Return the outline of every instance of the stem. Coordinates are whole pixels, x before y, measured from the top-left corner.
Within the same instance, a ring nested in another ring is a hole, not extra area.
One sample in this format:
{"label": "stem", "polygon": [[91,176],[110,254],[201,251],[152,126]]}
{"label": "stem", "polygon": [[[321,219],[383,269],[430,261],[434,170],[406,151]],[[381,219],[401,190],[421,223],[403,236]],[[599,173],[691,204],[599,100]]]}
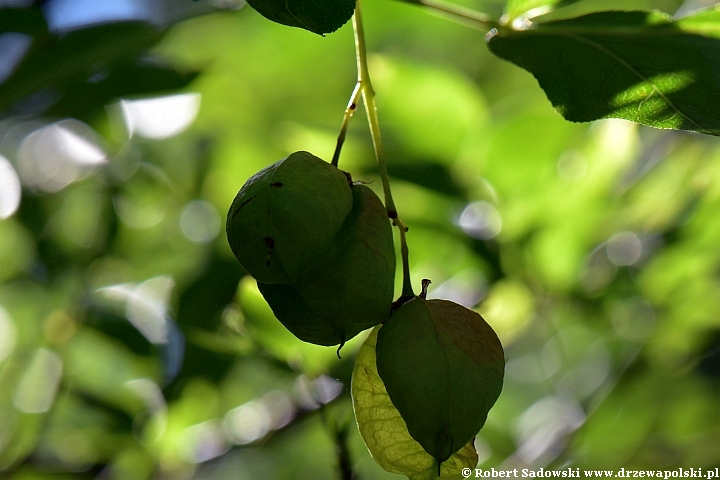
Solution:
{"label": "stem", "polygon": [[434,11],[442,16],[448,17],[467,25],[484,30],[488,30],[494,28],[502,28],[501,24],[491,19],[487,14],[474,10],[440,0],[398,0],[403,2],[422,6]]}
{"label": "stem", "polygon": [[323,404],[319,409],[323,425],[331,436],[334,444],[337,460],[338,474],[340,480],[352,480],[358,478],[352,467],[352,460],[348,442],[348,438],[350,429],[350,422],[347,421],[340,423],[336,420],[328,419],[328,414],[325,409],[326,405]]}
{"label": "stem", "polygon": [[354,31],[358,72],[358,85],[364,101],[374,149],[382,183],[385,200],[385,205],[388,215],[394,226],[398,227],[400,238],[403,269],[403,281],[402,296],[414,296],[410,279],[409,254],[406,237],[407,228],[398,215],[396,207],[393,200],[389,182],[389,177],[383,153],[374,91],[369,74],[361,9],[361,0],[357,0],[355,12],[352,18]]}
{"label": "stem", "polygon": [[356,110],[358,101],[361,93],[361,88],[362,86],[360,81],[358,81],[345,110],[341,129],[338,137],[335,151],[331,163],[332,165],[337,167],[338,165],[340,153],[345,140],[348,126],[350,118],[352,117]]}

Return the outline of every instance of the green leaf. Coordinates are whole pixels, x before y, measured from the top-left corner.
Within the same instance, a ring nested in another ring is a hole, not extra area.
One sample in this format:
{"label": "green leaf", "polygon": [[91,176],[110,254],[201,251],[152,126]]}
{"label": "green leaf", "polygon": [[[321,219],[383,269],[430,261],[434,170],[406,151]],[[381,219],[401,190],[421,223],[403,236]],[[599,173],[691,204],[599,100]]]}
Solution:
{"label": "green leaf", "polygon": [[334,32],[347,22],[352,16],[355,6],[355,0],[248,0],[248,4],[266,18],[280,24],[302,28],[321,35]]}
{"label": "green leaf", "polygon": [[493,31],[488,41],[490,50],[495,54],[531,72],[536,78],[555,108],[568,120],[582,122],[605,118],[621,118],[657,128],[688,130],[720,136],[720,77],[716,74],[720,69],[720,13],[714,10],[673,22],[664,14],[643,12],[599,12],[576,18],[539,24],[536,28],[522,31],[505,30]]}
{"label": "green leaf", "polygon": [[[405,475],[411,480],[431,480],[437,478],[437,463],[410,435],[404,421],[388,396],[385,386],[378,374],[376,364],[376,352],[377,335],[381,325],[374,328],[358,352],[352,376],[351,390],[356,420],[362,437],[376,462],[387,471]],[[461,473],[463,468],[474,469],[478,461],[478,457],[471,440],[462,448],[441,465],[441,478],[464,478]]]}

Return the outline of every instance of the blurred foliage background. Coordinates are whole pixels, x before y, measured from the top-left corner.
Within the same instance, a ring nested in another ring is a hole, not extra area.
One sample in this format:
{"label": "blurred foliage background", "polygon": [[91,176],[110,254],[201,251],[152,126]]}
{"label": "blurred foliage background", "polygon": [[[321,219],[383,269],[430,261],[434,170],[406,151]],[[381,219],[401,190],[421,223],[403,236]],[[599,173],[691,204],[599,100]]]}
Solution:
{"label": "blurred foliage background", "polygon": [[[400,478],[379,469],[368,454],[354,425],[348,387],[354,357],[363,335],[346,345],[339,361],[333,349],[304,344],[283,329],[230,252],[223,231],[225,213],[239,187],[256,171],[298,149],[331,158],[342,114],[356,78],[351,25],[325,38],[268,22],[238,0],[0,1],[0,428],[0,478],[192,479],[337,479],[336,439],[346,437],[359,479]],[[365,0],[365,21],[381,124],[398,211],[409,226],[410,262],[416,290],[422,277],[432,279],[429,297],[450,299],[478,310],[498,332],[507,354],[506,386],[476,442],[482,468],[708,468],[720,465],[720,144],[716,138],[682,132],[653,130],[620,120],[573,125],[559,117],[529,74],[490,56],[482,34],[402,3]],[[339,166],[380,189],[365,117],[360,111],[352,123]],[[690,9],[698,1],[622,1],[626,8]],[[505,4],[499,0],[463,2],[499,17]]]}

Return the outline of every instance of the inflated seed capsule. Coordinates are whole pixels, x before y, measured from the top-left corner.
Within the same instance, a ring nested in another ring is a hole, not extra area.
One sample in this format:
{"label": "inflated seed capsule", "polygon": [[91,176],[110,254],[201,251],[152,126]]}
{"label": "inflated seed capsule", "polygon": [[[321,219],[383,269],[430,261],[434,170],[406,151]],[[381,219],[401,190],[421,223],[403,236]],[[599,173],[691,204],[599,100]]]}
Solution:
{"label": "inflated seed capsule", "polygon": [[398,308],[379,330],[377,341],[377,369],[392,402],[404,420],[411,436],[440,464],[468,443],[484,425],[489,411],[499,396],[502,389],[505,363],[502,345],[494,331],[479,314],[453,302],[415,297]]}
{"label": "inflated seed capsule", "polygon": [[334,166],[307,152],[299,151],[263,169],[248,180],[236,196],[228,212],[226,231],[231,249],[244,268],[259,282],[272,284],[296,282],[301,268],[312,264],[326,255],[352,208],[352,194],[347,176]]}
{"label": "inflated seed capsule", "polygon": [[291,285],[268,284],[258,283],[259,288],[276,316],[291,332],[304,341],[321,345],[342,345],[361,331],[379,324],[390,315],[394,283],[395,258],[391,227],[385,208],[375,193],[364,185],[352,185],[353,207],[342,227],[324,258],[301,271],[297,282]]}

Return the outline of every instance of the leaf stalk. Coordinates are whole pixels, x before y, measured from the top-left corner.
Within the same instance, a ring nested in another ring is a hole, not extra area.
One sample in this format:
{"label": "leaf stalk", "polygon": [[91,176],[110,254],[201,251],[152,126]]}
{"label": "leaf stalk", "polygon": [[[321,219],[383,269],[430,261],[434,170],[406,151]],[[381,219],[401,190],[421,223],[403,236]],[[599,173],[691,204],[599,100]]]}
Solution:
{"label": "leaf stalk", "polygon": [[402,2],[421,6],[430,10],[442,16],[481,30],[489,30],[495,28],[499,29],[503,27],[500,23],[491,19],[489,15],[469,8],[457,5],[441,0],[397,0]]}
{"label": "leaf stalk", "polygon": [[[402,296],[414,296],[410,279],[409,258],[409,252],[406,235],[408,229],[399,216],[391,192],[387,167],[383,153],[375,95],[368,68],[364,29],[362,20],[361,1],[357,0],[355,12],[352,19],[355,41],[358,75],[358,82],[350,102],[351,105],[359,92],[362,96],[367,115],[374,150],[382,183],[387,213],[393,224],[399,231],[403,271],[403,281]],[[341,130],[341,135],[344,140],[344,132]]]}

